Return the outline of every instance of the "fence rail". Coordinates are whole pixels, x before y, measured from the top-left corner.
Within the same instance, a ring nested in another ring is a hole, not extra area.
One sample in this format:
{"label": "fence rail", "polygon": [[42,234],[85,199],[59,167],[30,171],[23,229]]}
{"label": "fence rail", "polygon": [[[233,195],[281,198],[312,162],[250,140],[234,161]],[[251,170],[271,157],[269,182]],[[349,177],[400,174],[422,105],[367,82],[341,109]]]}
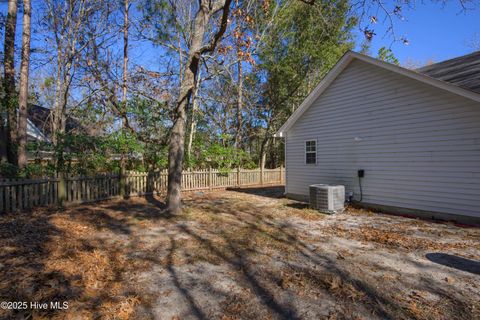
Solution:
{"label": "fence rail", "polygon": [[[149,173],[129,172],[122,176],[118,174],[103,174],[90,177],[84,176],[72,176],[60,178],[53,178],[49,177],[36,179],[0,179],[0,212],[9,212],[42,206],[75,204],[115,198],[122,196],[121,187],[124,186],[124,196],[136,196],[167,193],[167,171],[158,171]],[[282,184],[285,180],[285,171],[282,167],[275,169],[255,169],[251,170],[243,169],[236,169],[225,172],[214,169],[187,171],[182,172],[182,190],[186,191],[203,190],[209,190],[220,188],[248,186],[270,184]]]}

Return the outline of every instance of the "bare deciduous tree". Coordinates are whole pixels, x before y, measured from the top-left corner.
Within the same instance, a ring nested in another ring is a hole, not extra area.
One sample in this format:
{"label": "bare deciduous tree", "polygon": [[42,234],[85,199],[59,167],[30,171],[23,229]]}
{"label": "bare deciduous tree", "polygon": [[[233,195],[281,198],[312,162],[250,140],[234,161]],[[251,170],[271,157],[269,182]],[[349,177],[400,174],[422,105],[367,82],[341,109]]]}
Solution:
{"label": "bare deciduous tree", "polygon": [[44,21],[47,27],[47,31],[51,38],[49,43],[53,51],[52,54],[56,63],[55,68],[55,95],[52,110],[52,143],[57,146],[58,139],[65,131],[67,112],[67,108],[74,78],[78,65],[77,60],[85,50],[88,44],[84,39],[84,35],[85,29],[89,16],[93,15],[97,9],[97,3],[85,0],[69,0],[65,1],[51,0],[45,0],[46,14]]}
{"label": "bare deciduous tree", "polygon": [[[181,181],[184,153],[185,128],[187,111],[187,107],[194,89],[198,72],[200,59],[205,54],[214,51],[219,41],[223,35],[227,27],[230,8],[231,0],[226,0],[208,1],[200,0],[198,8],[193,21],[191,38],[186,66],[183,76],[180,82],[179,93],[174,114],[173,125],[170,138],[168,160],[168,175],[167,208],[172,213],[178,213],[181,209]],[[205,38],[207,34],[207,28],[217,16],[217,14],[221,14],[220,21],[218,26],[216,32],[211,35],[205,44]]]}
{"label": "bare deciduous tree", "polygon": [[123,72],[122,95],[122,101],[126,106],[127,98],[127,89],[128,67],[128,49],[129,27],[129,0],[124,0],[124,14],[123,37],[124,42],[123,45]]}
{"label": "bare deciduous tree", "polygon": [[[123,37],[123,55],[122,94],[122,105],[123,113],[126,114],[127,104],[127,92],[128,84],[127,86],[128,74],[128,50],[129,28],[129,0],[124,0],[124,14]],[[125,164],[125,160],[126,161],[124,152],[122,152],[120,162],[120,174],[123,175],[126,169]],[[123,198],[125,190],[124,179],[121,179],[120,194]],[[126,120],[122,120],[122,126],[124,129],[128,129]]]}

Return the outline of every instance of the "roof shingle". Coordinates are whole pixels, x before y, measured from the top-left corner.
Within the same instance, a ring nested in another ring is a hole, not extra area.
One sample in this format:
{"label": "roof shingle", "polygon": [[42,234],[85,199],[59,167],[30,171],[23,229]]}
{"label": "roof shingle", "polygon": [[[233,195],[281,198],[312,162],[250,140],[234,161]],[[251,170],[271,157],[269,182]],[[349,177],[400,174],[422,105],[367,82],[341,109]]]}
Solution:
{"label": "roof shingle", "polygon": [[444,61],[423,67],[416,70],[418,72],[437,79],[456,85],[465,89],[480,93],[480,51],[478,51],[470,54]]}

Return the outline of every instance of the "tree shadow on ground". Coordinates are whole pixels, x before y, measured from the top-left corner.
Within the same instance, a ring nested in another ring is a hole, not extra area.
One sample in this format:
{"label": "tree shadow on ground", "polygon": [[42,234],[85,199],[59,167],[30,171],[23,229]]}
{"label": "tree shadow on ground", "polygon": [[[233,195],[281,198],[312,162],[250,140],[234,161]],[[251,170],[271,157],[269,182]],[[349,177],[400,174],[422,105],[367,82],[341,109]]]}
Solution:
{"label": "tree shadow on ground", "polygon": [[[206,319],[228,317],[237,319],[266,318],[284,319],[319,318],[328,316],[309,310],[327,300],[332,302],[335,308],[330,310],[337,319],[353,318],[362,313],[380,318],[421,318],[426,314],[416,314],[403,304],[383,286],[370,282],[369,278],[350,272],[334,257],[313,247],[311,241],[294,225],[287,222],[290,215],[299,214],[303,206],[291,208],[297,210],[282,214],[251,200],[223,197],[217,193],[187,198],[188,205],[182,214],[172,216],[166,212],[163,202],[156,197],[80,206],[61,212],[41,213],[0,218],[0,242],[5,250],[0,253],[0,262],[8,272],[1,275],[0,298],[39,299],[67,300],[72,303],[71,315],[98,318],[114,315],[119,318],[154,318],[158,313],[158,305],[162,298],[158,291],[150,291],[142,284],[138,285],[136,276],[142,272],[149,276],[146,283],[154,283],[157,276],[161,285],[165,285],[165,279],[159,276],[167,275],[170,282],[187,307],[186,318]],[[208,280],[202,281],[202,296],[188,279],[203,279],[191,269],[200,263],[205,263],[230,270],[228,274],[242,291],[220,291]],[[460,297],[449,297],[443,283],[431,279],[418,284],[415,288],[426,288],[442,297],[448,306],[465,305]],[[245,193],[275,198],[283,192],[282,187],[268,188],[251,188]],[[319,296],[316,300],[312,298],[305,309],[294,303],[305,295]],[[216,296],[216,313],[212,313],[212,307],[204,303],[206,298]],[[15,276],[29,269],[28,276],[17,284]],[[47,311],[46,316],[62,315],[61,311]],[[466,310],[465,317],[475,317]]]}
{"label": "tree shadow on ground", "polygon": [[130,218],[133,217],[140,220],[156,220],[169,219],[173,217],[166,209],[166,204],[153,195],[146,195],[142,198],[146,200],[147,204],[141,203],[136,203],[132,204],[131,201],[125,200],[116,202],[104,207],[108,210],[119,212]]}
{"label": "tree shadow on ground", "polygon": [[[116,314],[125,320],[126,309],[135,302],[138,293],[127,289],[120,291],[126,264],[125,256],[116,247],[96,236],[100,230],[106,230],[111,234],[116,234],[128,237],[132,233],[124,218],[114,219],[106,212],[98,208],[93,209],[91,205],[65,209],[43,208],[39,210],[0,215],[0,297],[0,301],[25,302],[27,304],[16,308],[0,310],[0,319],[43,319],[72,317],[83,318],[103,318],[108,314]],[[68,303],[68,310],[57,310],[51,307],[50,302]],[[31,307],[31,302],[47,303],[40,309]]]}
{"label": "tree shadow on ground", "polygon": [[81,276],[77,274],[68,274],[54,268],[50,268],[49,264],[52,252],[52,242],[65,236],[65,232],[51,222],[53,211],[43,209],[42,213],[26,212],[0,215],[0,245],[2,249],[0,253],[0,301],[23,302],[28,303],[18,308],[0,310],[0,319],[6,319],[17,318],[21,319],[31,317],[30,302],[65,301],[77,299],[83,295],[83,288],[71,285],[79,280]]}
{"label": "tree shadow on ground", "polygon": [[294,202],[292,203],[288,203],[286,206],[290,208],[299,209],[306,209],[310,208],[308,203],[300,202]]}
{"label": "tree shadow on ground", "polygon": [[266,186],[262,187],[251,187],[231,188],[227,188],[227,191],[231,191],[244,193],[254,195],[277,199],[280,198],[284,197],[284,190],[285,190],[284,186]]}
{"label": "tree shadow on ground", "polygon": [[[302,312],[289,303],[289,299],[279,298],[278,292],[282,290],[280,283],[284,280],[278,278],[278,274],[272,270],[259,274],[257,270],[256,257],[261,254],[256,238],[267,238],[266,245],[279,247],[298,254],[303,257],[303,263],[310,266],[321,265],[327,268],[319,272],[313,268],[283,260],[284,268],[281,272],[296,277],[300,277],[313,284],[325,294],[330,294],[331,282],[334,277],[338,277],[340,282],[354,287],[353,291],[358,291],[358,295],[364,297],[362,303],[382,318],[392,318],[400,311],[396,302],[385,298],[384,294],[361,280],[354,278],[346,272],[338,268],[335,261],[328,257],[312,251],[303,241],[299,239],[296,231],[287,225],[278,226],[267,216],[259,216],[255,208],[247,209],[243,208],[241,214],[238,214],[238,208],[227,203],[221,207],[217,207],[212,211],[229,212],[244,226],[245,237],[238,238],[240,231],[235,231],[236,226],[228,225],[212,230],[199,230],[195,232],[190,227],[180,226],[181,231],[191,236],[224,262],[238,270],[238,279],[256,295],[260,298],[262,307],[270,311],[274,318],[285,319],[300,319]],[[342,296],[344,305],[355,304],[355,297]],[[219,246],[217,241],[211,241],[212,234],[221,238],[224,246]],[[266,232],[264,225],[274,229]],[[209,237],[202,236],[203,233],[208,233]],[[252,306],[244,305],[247,309]]]}
{"label": "tree shadow on ground", "polygon": [[[368,277],[364,278],[341,267],[336,259],[313,250],[300,236],[295,228],[283,223],[279,224],[274,215],[264,212],[259,212],[257,207],[247,203],[236,203],[228,200],[221,203],[216,202],[209,210],[213,215],[230,218],[214,225],[202,224],[200,228],[184,225],[178,226],[179,233],[188,235],[203,247],[207,248],[207,253],[215,256],[215,263],[227,264],[237,271],[236,278],[239,284],[250,289],[261,302],[260,308],[250,312],[259,318],[266,309],[274,318],[285,319],[302,318],[303,313],[280,294],[284,289],[280,284],[284,279],[279,279],[279,274],[302,279],[298,282],[307,282],[310,290],[319,290],[333,298],[336,304],[343,306],[335,314],[340,318],[351,318],[360,310],[365,310],[379,318],[403,318],[422,319],[426,314],[399,302],[400,298],[385,291],[384,287],[374,283],[369,283]],[[283,265],[282,270],[267,270],[260,273],[258,269],[263,251],[266,247],[274,248],[283,254],[296,255],[302,257],[293,261],[284,256],[280,261]],[[417,284],[419,288],[427,288],[441,297],[447,309],[459,305],[468,306],[461,297],[451,296],[443,288],[443,283],[430,281]],[[191,294],[187,298],[197,310],[199,305]],[[178,245],[172,255],[179,255],[181,250]],[[244,311],[253,308],[251,303],[244,306]],[[197,205],[204,205],[205,199],[199,199]],[[464,316],[472,316],[466,308]],[[189,206],[195,207],[195,199]],[[175,266],[169,266],[169,270],[175,270]],[[213,258],[203,257],[207,261]],[[194,314],[199,314],[198,309]]]}

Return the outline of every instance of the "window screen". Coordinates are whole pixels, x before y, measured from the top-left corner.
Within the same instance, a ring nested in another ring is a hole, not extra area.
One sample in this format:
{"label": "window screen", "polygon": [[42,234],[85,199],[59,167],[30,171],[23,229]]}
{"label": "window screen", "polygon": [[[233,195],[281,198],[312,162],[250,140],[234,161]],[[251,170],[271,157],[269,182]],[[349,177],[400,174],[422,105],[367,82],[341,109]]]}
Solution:
{"label": "window screen", "polygon": [[306,164],[316,164],[316,140],[310,140],[305,142],[305,148],[306,156],[305,154]]}

